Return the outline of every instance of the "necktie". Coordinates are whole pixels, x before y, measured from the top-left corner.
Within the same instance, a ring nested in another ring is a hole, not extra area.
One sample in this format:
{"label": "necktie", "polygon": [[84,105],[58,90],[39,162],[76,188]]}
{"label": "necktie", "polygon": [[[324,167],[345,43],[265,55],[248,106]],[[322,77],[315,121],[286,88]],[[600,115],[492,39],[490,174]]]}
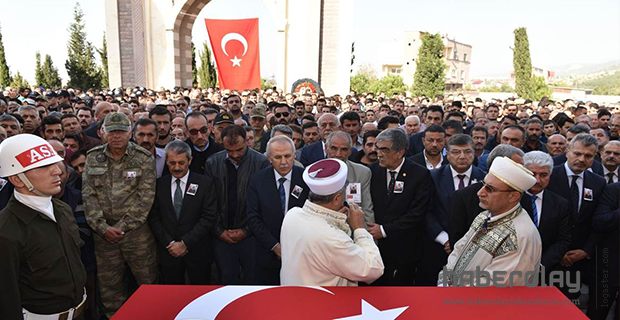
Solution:
{"label": "necktie", "polygon": [[181,180],[177,178],[175,182],[176,184],[176,188],[174,193],[173,202],[173,206],[176,213],[177,220],[180,216],[181,210],[182,205],[183,195],[180,184]]}
{"label": "necktie", "polygon": [[531,195],[532,214],[533,221],[536,226],[538,226],[538,210],[536,205],[537,195]]}
{"label": "necktie", "polygon": [[579,177],[578,175],[574,175],[572,176],[571,189],[570,187],[571,201],[572,202],[574,209],[575,207],[578,213],[579,211],[579,188],[577,184],[577,181]]}
{"label": "necktie", "polygon": [[278,179],[279,185],[278,189],[279,193],[281,209],[283,214],[287,213],[286,212],[286,197],[285,192],[284,183],[287,179],[283,177],[282,177]]}
{"label": "necktie", "polygon": [[607,182],[609,184],[614,183],[614,180],[613,179],[615,174],[613,173],[615,172],[610,172],[608,173],[607,174],[608,179]]}
{"label": "necktie", "polygon": [[394,192],[395,185],[396,179],[396,171],[389,171],[390,177],[389,187],[388,185],[389,192]]}
{"label": "necktie", "polygon": [[460,174],[456,176],[459,178],[458,189],[459,190],[463,189],[465,187],[464,178],[467,176],[465,175]]}

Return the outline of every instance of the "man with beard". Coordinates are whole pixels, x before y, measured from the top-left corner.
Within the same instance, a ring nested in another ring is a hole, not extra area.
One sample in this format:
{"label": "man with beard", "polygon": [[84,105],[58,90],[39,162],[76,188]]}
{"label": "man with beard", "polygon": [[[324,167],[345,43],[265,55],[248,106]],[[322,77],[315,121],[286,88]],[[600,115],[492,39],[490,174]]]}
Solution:
{"label": "man with beard", "polygon": [[547,147],[548,152],[553,158],[564,155],[566,151],[567,141],[565,137],[563,135],[559,134],[553,134],[548,138],[546,147]]}
{"label": "man with beard", "polygon": [[133,140],[139,145],[153,154],[155,161],[157,174],[157,178],[162,177],[165,167],[165,154],[164,150],[160,148],[156,148],[156,144],[158,133],[158,125],[153,119],[141,118],[136,123],[133,130]]}
{"label": "man with beard", "polygon": [[447,163],[447,159],[443,155],[443,151],[445,143],[445,129],[437,125],[430,125],[423,133],[423,141],[424,149],[419,153],[411,157],[412,161],[430,170],[438,168]]}
{"label": "man with beard", "polygon": [[73,114],[65,114],[61,117],[61,121],[63,126],[65,137],[72,134],[77,135],[80,137],[83,143],[83,149],[88,150],[92,148],[101,144],[101,140],[85,135],[82,129],[79,118]]}
{"label": "man with beard", "polygon": [[353,143],[352,147],[359,151],[363,146],[363,139],[360,134],[361,128],[361,120],[359,114],[356,112],[350,111],[342,114],[340,119],[342,126],[342,130],[350,135]]}
{"label": "man with beard", "polygon": [[543,123],[539,119],[534,118],[527,120],[525,125],[526,129],[526,141],[523,147],[523,151],[527,153],[527,152],[532,151],[537,151],[548,152],[545,146],[540,140],[543,134]]}
{"label": "man with beard", "polygon": [[[170,133],[171,129],[172,115],[166,107],[162,106],[157,106],[149,112],[149,118],[153,120],[156,124],[157,134],[157,140],[155,146],[161,149],[165,148],[166,144],[172,140]],[[163,157],[163,151],[162,154]]]}
{"label": "man with beard", "polygon": [[231,94],[226,101],[226,108],[233,118],[233,121],[239,118],[244,118],[242,119],[246,121],[246,123],[249,123],[249,119],[242,113],[241,106],[241,99],[238,95],[234,94]]}
{"label": "man with beard", "polygon": [[[283,103],[277,103],[273,109],[273,113],[276,120],[276,125],[288,125],[292,116],[289,106]],[[270,131],[265,132],[260,139],[260,145],[259,152],[265,153],[267,143],[271,137],[271,129]]]}
{"label": "man with beard", "polygon": [[[427,108],[426,114],[424,118],[425,124],[427,128],[433,125],[439,126],[443,123],[444,112],[442,107],[438,105],[432,105]],[[423,141],[424,137],[424,132],[419,132],[409,137],[409,149],[406,155],[411,156],[420,153],[425,149]]]}
{"label": "man with beard", "polygon": [[362,164],[369,167],[377,161],[377,153],[375,147],[375,142],[377,135],[381,132],[378,130],[370,130],[365,133],[363,137],[363,149],[355,155],[351,156],[351,161]]}

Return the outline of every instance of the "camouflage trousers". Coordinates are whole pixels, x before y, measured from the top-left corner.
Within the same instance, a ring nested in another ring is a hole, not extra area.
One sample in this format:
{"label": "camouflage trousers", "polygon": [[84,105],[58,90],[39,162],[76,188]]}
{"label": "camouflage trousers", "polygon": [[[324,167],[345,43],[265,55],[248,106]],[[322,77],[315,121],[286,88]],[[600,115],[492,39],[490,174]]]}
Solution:
{"label": "camouflage trousers", "polygon": [[123,239],[119,242],[115,244],[108,242],[97,234],[94,235],[96,262],[97,260],[97,275],[99,283],[101,299],[103,304],[106,316],[110,318],[128,298],[128,293],[125,288],[124,279],[125,264],[128,265],[138,285],[155,283],[157,279],[157,269],[156,250],[154,237],[148,225],[149,224],[145,224],[139,228],[126,233]]}

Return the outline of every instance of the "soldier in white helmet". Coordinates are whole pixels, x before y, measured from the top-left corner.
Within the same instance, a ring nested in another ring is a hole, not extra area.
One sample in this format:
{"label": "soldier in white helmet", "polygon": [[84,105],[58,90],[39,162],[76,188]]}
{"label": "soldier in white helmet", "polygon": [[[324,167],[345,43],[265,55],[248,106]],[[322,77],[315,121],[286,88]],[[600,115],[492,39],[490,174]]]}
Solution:
{"label": "soldier in white helmet", "polygon": [[80,246],[82,242],[70,206],[51,196],[60,192],[61,184],[59,162],[63,160],[54,150],[48,142],[37,136],[29,134],[20,134],[3,140],[0,146],[0,177],[7,178],[15,189],[13,195],[4,209],[0,213],[0,282],[2,290],[0,297],[0,319],[74,319],[82,314],[86,297],[84,290],[86,274],[80,259]]}

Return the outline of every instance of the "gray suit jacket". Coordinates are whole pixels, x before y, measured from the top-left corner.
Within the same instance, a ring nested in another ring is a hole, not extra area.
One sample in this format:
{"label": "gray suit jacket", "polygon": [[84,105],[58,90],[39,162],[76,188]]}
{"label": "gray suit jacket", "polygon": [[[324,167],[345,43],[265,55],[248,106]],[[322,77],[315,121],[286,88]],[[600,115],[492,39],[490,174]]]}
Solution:
{"label": "gray suit jacket", "polygon": [[360,183],[362,195],[362,202],[360,205],[364,213],[366,223],[375,223],[375,220],[371,195],[370,190],[370,183],[372,174],[369,168],[363,165],[347,160],[346,162],[348,169],[347,183]]}

